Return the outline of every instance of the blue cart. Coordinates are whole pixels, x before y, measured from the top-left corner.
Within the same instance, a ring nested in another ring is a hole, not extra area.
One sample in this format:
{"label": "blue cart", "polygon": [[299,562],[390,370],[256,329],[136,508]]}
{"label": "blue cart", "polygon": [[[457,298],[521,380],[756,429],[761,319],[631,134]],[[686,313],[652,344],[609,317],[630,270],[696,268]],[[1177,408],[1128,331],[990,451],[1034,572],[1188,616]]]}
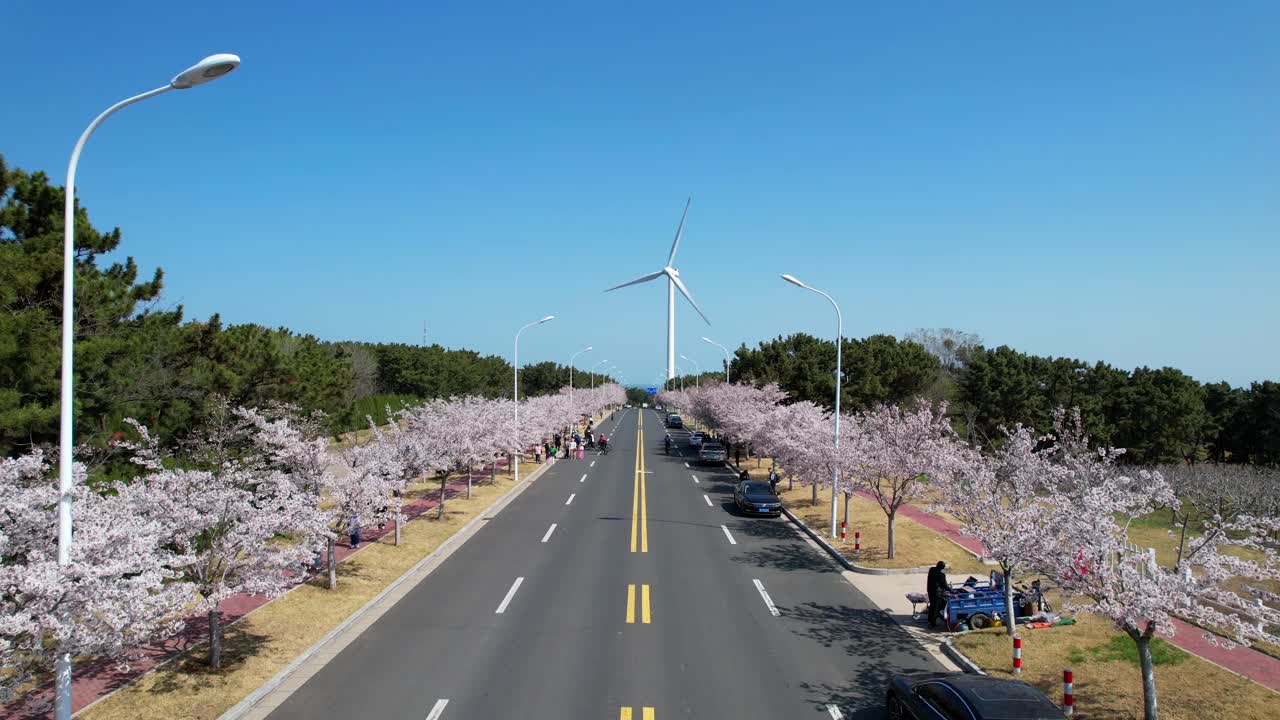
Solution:
{"label": "blue cart", "polygon": [[[967,623],[972,629],[981,629],[991,627],[995,618],[1004,616],[1006,611],[1003,590],[1003,575],[997,571],[993,571],[987,581],[962,584],[952,584],[947,592],[946,623],[949,630],[953,631],[962,623]],[[1019,616],[1027,616],[1023,608],[1027,606],[1021,592],[1015,590],[1013,599],[1015,611]]]}

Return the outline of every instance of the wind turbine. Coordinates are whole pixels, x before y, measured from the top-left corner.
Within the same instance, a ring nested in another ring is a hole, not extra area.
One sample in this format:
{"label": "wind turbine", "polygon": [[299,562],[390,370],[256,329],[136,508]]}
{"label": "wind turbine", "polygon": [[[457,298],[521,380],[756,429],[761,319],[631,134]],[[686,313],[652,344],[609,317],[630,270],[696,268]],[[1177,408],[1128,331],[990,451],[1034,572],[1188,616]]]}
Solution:
{"label": "wind turbine", "polygon": [[707,324],[711,324],[679,277],[679,271],[673,267],[674,261],[691,201],[689,197],[676,233],[667,262],[661,270],[605,290],[608,292],[628,286],[648,282],[666,276],[668,288],[668,326],[666,371],[668,380],[675,378],[675,317],[676,289],[680,291]]}

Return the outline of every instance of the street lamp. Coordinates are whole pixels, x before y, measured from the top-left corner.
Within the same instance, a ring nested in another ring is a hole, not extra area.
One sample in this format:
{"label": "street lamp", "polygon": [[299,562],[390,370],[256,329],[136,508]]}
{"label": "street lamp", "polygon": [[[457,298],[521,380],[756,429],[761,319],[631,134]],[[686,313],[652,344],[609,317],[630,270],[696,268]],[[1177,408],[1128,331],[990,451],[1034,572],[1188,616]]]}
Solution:
{"label": "street lamp", "polygon": [[[837,359],[835,379],[834,447],[838,453],[840,436],[839,429],[840,425],[841,373],[842,315],[839,306],[830,295],[818,289],[807,285],[790,274],[782,274],[782,279],[796,286],[816,293],[826,298],[836,310],[837,318],[837,336],[836,341]],[[833,484],[830,519],[831,529],[831,536],[834,540],[837,536],[837,490],[839,479],[838,468],[833,464]]]}
{"label": "street lamp", "polygon": [[573,397],[574,361],[578,355],[579,355],[592,350],[593,346],[589,346],[571,355],[570,364],[569,362],[570,380],[570,396]]}
{"label": "street lamp", "polygon": [[704,336],[702,339],[707,342],[721,349],[725,356],[725,382],[729,384],[729,377],[730,355],[729,351],[722,345]]}
{"label": "street lamp", "polygon": [[700,387],[700,374],[701,376],[700,364],[695,360],[684,355],[680,355],[681,358],[690,362],[694,363],[698,374],[696,377],[697,382],[697,386]]}
{"label": "street lamp", "polygon": [[522,326],[517,332],[515,336],[513,360],[513,396],[514,418],[516,452],[513,453],[513,481],[518,482],[519,478],[519,461],[521,453],[518,418],[519,401],[518,396],[518,374],[519,370],[518,357],[518,347],[520,336],[525,330],[533,326],[542,324],[554,319],[555,315],[549,315],[541,319]]}
{"label": "street lamp", "polygon": [[[105,119],[124,107],[175,89],[186,89],[211,81],[232,71],[240,65],[240,58],[233,54],[216,54],[207,57],[176,76],[164,86],[127,98],[109,107],[95,118],[83,132],[75,145],[69,162],[65,189],[63,305],[62,326],[59,455],[58,555],[59,567],[68,567],[72,539],[72,502],[73,397],[74,282],[75,178],[79,157],[89,137]],[[69,720],[71,713],[71,658],[68,652],[59,652],[55,664],[55,720]]]}
{"label": "street lamp", "polygon": [[609,361],[605,359],[598,362],[592,366],[590,370],[591,386],[592,392],[594,392],[594,380],[595,368],[604,363]]}

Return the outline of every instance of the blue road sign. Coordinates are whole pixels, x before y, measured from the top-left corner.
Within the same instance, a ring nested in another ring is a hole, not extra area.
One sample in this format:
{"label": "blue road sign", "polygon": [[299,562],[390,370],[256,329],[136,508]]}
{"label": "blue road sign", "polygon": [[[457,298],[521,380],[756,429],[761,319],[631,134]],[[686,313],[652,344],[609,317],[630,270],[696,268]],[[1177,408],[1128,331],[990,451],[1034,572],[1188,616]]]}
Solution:
{"label": "blue road sign", "polygon": [[658,391],[656,387],[648,387],[646,392],[650,395],[656,395]]}

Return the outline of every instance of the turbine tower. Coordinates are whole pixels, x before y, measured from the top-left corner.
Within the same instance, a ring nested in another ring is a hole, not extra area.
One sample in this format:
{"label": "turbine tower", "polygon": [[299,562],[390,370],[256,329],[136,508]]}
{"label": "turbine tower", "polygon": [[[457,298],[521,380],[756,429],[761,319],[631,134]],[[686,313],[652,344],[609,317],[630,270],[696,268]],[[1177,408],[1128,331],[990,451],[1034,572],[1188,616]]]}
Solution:
{"label": "turbine tower", "polygon": [[667,318],[668,316],[667,355],[666,371],[668,380],[675,378],[675,319],[676,289],[680,291],[707,324],[711,324],[679,277],[679,271],[673,267],[674,261],[691,201],[691,196],[687,202],[683,213],[665,266],[659,271],[645,275],[631,281],[609,288],[604,292],[608,292],[628,286],[648,282],[666,275],[668,288]]}

